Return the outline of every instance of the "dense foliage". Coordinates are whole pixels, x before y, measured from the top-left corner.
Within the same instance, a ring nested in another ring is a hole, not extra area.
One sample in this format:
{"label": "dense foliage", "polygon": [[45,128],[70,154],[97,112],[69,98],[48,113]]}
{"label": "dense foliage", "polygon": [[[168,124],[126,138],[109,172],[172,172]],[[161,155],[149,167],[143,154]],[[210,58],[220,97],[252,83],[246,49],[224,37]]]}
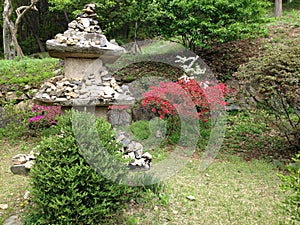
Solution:
{"label": "dense foliage", "polygon": [[[130,198],[133,188],[118,184],[103,176],[96,172],[94,168],[89,164],[93,163],[96,164],[100,170],[105,171],[111,176],[120,176],[122,172],[112,173],[108,171],[109,163],[114,163],[103,159],[103,155],[95,146],[99,147],[101,142],[111,154],[117,158],[118,145],[112,143],[113,134],[109,123],[100,118],[96,122],[96,126],[99,136],[99,140],[93,139],[85,140],[86,146],[86,157],[93,156],[93,162],[88,163],[82,154],[82,150],[77,143],[81,137],[81,133],[74,137],[73,122],[74,116],[77,117],[76,122],[95,119],[93,115],[73,112],[73,117],[69,111],[65,116],[59,117],[57,125],[57,133],[48,138],[43,139],[37,150],[40,154],[31,173],[32,191],[32,205],[26,217],[26,224],[103,224]],[[82,127],[82,135],[93,132],[90,127]]]}
{"label": "dense foliage", "polygon": [[251,1],[247,0],[236,0],[232,1],[224,0],[191,0],[182,0],[180,1],[176,0],[168,1],[162,0],[157,3],[158,11],[156,15],[157,19],[157,28],[162,36],[169,38],[180,37],[183,43],[191,49],[195,49],[196,45],[202,47],[209,45],[213,42],[224,42],[231,41],[236,39],[248,37],[252,34],[257,33],[262,31],[260,24],[262,17],[265,15],[268,4],[266,1],[256,0]]}
{"label": "dense foliage", "polygon": [[287,195],[285,203],[284,208],[291,216],[291,217],[295,223],[295,224],[299,222],[300,222],[300,153],[298,153],[294,159],[294,163],[288,166],[289,175],[281,176],[281,181],[282,179],[283,183],[281,187],[282,190],[286,191]]}
{"label": "dense foliage", "polygon": [[247,96],[246,100],[248,105],[256,107],[253,109],[265,110],[268,114],[263,118],[278,127],[278,130],[284,134],[293,146],[300,148],[300,91],[299,87],[300,77],[300,58],[299,39],[292,39],[286,45],[270,48],[261,58],[254,58],[247,64],[241,67],[236,76],[240,81],[242,86],[241,91],[242,95]]}
{"label": "dense foliage", "polygon": [[[185,45],[191,48],[198,46],[202,47],[208,44],[212,41],[224,42],[247,36],[252,33],[257,31],[258,25],[257,23],[264,14],[267,1],[259,0],[252,1],[246,0],[239,1],[217,0],[214,1],[210,0],[192,1],[180,0],[167,1],[163,0],[141,0],[143,1],[129,0],[124,1],[118,0],[96,0],[97,8],[97,12],[99,16],[98,20],[102,29],[109,39],[116,38],[121,42],[127,42],[133,39],[136,32],[138,38],[142,39],[158,36],[162,36],[167,38],[180,37]],[[62,32],[67,29],[67,24],[75,17],[87,2],[82,0],[75,1],[65,0],[40,0],[37,5],[38,11],[30,11],[22,20],[19,30],[19,41],[21,46],[26,54],[30,54],[36,52],[45,50],[45,44],[46,40],[53,38],[55,34]],[[12,3],[15,9],[20,6],[24,5],[28,5],[30,1],[13,0]],[[4,6],[0,2],[1,11]],[[12,20],[16,15],[14,14]]]}

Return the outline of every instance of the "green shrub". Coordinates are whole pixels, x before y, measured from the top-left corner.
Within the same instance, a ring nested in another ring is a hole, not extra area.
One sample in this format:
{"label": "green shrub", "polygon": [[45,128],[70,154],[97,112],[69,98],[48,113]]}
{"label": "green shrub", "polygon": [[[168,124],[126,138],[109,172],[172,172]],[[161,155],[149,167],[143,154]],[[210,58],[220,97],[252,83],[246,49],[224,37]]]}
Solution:
{"label": "green shrub", "polygon": [[28,135],[30,129],[29,126],[29,121],[30,117],[34,114],[31,113],[29,105],[28,105],[24,108],[17,107],[13,102],[9,102],[11,103],[5,103],[3,106],[2,116],[1,120],[0,137],[9,138],[12,140],[20,138]]}
{"label": "green shrub", "polygon": [[288,195],[284,203],[284,209],[290,214],[292,219],[295,223],[300,222],[300,153],[298,153],[294,159],[294,163],[290,164],[288,167],[289,175],[284,176],[282,175],[280,176],[283,183],[281,187],[282,190],[287,191]]}
{"label": "green shrub", "polygon": [[252,108],[254,112],[260,112],[255,109],[264,110],[267,114],[263,119],[270,123],[274,124],[283,135],[287,138],[291,145],[300,148],[300,93],[299,85],[300,79],[300,39],[295,39],[287,40],[285,45],[280,45],[279,47],[270,49],[261,57],[251,59],[249,63],[241,67],[235,75],[239,80],[241,84],[241,89],[240,94],[246,97],[246,103]]}
{"label": "green shrub", "polygon": [[[26,224],[105,224],[127,200],[133,197],[133,193],[136,188],[118,184],[112,181],[120,181],[120,177],[126,172],[122,166],[111,168],[109,164],[113,164],[120,163],[117,151],[119,147],[113,139],[114,135],[110,125],[100,117],[97,121],[92,114],[75,112],[69,112],[59,118],[56,128],[56,134],[42,140],[38,148],[39,154],[35,165],[31,172],[32,194],[32,203],[25,218]],[[101,146],[104,146],[109,154],[101,151]],[[92,124],[93,122],[94,126],[86,126]]]}
{"label": "green shrub", "polygon": [[135,122],[130,125],[130,129],[131,131],[137,139],[141,140],[145,140],[146,139],[150,136],[149,121],[141,120],[136,122]]}
{"label": "green shrub", "polygon": [[200,0],[180,0],[182,1],[173,0],[171,1],[160,1],[156,6],[157,11],[154,17],[156,21],[158,32],[161,35],[168,38],[178,37],[182,40],[183,44],[191,49],[195,49],[195,47],[205,47],[217,42],[226,42],[238,39],[251,37],[255,36],[259,33],[267,33],[261,26],[262,19],[266,12],[266,8],[269,5],[266,1],[256,0],[251,1],[247,0],[216,0],[212,1]]}

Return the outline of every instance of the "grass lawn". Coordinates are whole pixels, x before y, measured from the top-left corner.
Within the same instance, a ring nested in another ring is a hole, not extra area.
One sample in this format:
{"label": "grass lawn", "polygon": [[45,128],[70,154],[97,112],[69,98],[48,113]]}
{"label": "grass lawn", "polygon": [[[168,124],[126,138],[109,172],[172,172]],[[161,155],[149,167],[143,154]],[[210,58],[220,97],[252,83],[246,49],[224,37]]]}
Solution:
{"label": "grass lawn", "polygon": [[[185,169],[167,181],[165,191],[160,198],[144,205],[142,209],[135,207],[130,211],[138,218],[138,224],[223,224],[288,224],[289,218],[278,204],[284,198],[278,187],[280,182],[277,176],[278,171],[275,166],[267,162],[260,160],[254,160],[250,162],[245,161],[237,157],[229,155],[222,155],[204,172],[199,171],[200,159],[194,159],[189,163]],[[187,196],[193,196],[196,200],[189,200]]]}
{"label": "grass lawn", "polygon": [[15,142],[11,143],[10,141],[0,140],[0,200],[0,204],[8,204],[8,209],[4,210],[0,210],[0,224],[2,224],[5,219],[10,215],[22,211],[25,201],[23,197],[24,193],[29,187],[29,178],[27,177],[12,174],[10,170],[12,163],[12,157],[20,153],[29,153],[30,148],[26,148],[32,144],[22,142]]}

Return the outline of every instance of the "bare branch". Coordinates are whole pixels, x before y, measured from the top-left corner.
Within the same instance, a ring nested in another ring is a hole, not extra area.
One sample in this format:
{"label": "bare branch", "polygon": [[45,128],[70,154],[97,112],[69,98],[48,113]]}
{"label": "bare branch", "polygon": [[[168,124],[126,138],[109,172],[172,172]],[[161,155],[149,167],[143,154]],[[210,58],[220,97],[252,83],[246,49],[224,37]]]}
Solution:
{"label": "bare branch", "polygon": [[[15,34],[17,34],[18,28],[18,26],[21,21],[21,20],[24,16],[29,10],[33,10],[38,11],[38,9],[36,7],[37,2],[39,2],[39,0],[31,0],[31,4],[28,6],[21,6],[16,9],[17,17],[15,24]],[[20,11],[23,10],[22,12]]]}

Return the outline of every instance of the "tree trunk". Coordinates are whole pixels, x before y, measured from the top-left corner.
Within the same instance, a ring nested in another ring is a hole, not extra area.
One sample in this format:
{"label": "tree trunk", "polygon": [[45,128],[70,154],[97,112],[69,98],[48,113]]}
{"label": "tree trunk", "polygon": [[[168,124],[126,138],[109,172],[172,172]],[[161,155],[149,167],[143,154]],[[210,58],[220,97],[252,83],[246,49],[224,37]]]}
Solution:
{"label": "tree trunk", "polygon": [[32,32],[38,46],[39,46],[39,50],[40,52],[44,52],[46,51],[45,48],[42,43],[38,34],[38,29],[33,23],[32,19],[30,18],[25,18],[26,23],[27,23],[30,28],[30,29]]}
{"label": "tree trunk", "polygon": [[5,0],[4,2],[3,17],[3,41],[4,55],[5,59],[13,59],[16,55],[16,51],[15,46],[13,42],[12,36],[10,30],[10,22],[8,18],[6,17],[10,17],[12,12],[12,10],[11,5],[9,0]]}
{"label": "tree trunk", "polygon": [[274,16],[277,17],[281,17],[282,15],[282,0],[275,0],[275,11]]}
{"label": "tree trunk", "polygon": [[[17,56],[22,57],[24,56],[23,52],[19,44],[17,39],[18,27],[24,15],[30,10],[37,10],[35,6],[36,4],[39,0],[31,0],[31,4],[28,6],[22,6],[18,8],[17,7],[16,13],[17,11],[17,16],[15,25],[11,19],[12,11],[13,11],[12,7],[11,0],[5,0],[4,2],[3,15],[3,24],[5,24],[6,29],[3,29],[3,38],[7,38],[11,37],[12,41],[9,45],[9,49],[7,49],[8,45],[7,39],[3,41],[4,43],[4,48],[6,48],[4,52],[5,57],[10,57],[7,55],[16,55],[8,52],[11,47],[11,51],[14,50],[17,54]],[[6,33],[9,31],[10,34]]]}

